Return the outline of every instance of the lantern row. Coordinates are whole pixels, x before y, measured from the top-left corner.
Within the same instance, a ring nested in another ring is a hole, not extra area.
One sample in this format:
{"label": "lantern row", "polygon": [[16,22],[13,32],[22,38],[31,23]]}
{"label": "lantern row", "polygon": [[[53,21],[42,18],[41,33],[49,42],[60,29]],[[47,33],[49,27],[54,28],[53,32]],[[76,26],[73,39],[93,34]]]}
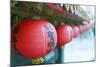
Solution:
{"label": "lantern row", "polygon": [[68,43],[72,41],[72,39],[77,37],[80,33],[84,32],[92,27],[92,24],[87,22],[84,23],[86,24],[80,25],[73,25],[75,24],[70,25],[66,24],[62,24],[55,26],[54,26],[48,21],[44,19],[39,19],[35,20],[31,19],[26,19],[22,21],[21,21],[12,29],[11,34],[11,45],[12,49],[15,49],[17,53],[23,56],[28,58],[35,59],[35,60],[40,58],[44,56],[53,50],[54,50],[57,44],[62,47],[66,45]]}

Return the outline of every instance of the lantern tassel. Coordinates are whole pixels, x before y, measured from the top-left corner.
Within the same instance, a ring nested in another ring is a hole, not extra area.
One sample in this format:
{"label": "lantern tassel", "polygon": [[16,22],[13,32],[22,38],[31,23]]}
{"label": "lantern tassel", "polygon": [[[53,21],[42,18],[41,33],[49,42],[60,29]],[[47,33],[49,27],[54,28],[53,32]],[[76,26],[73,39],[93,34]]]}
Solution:
{"label": "lantern tassel", "polygon": [[32,64],[40,64],[44,63],[45,60],[41,57],[42,58],[33,58],[32,60]]}

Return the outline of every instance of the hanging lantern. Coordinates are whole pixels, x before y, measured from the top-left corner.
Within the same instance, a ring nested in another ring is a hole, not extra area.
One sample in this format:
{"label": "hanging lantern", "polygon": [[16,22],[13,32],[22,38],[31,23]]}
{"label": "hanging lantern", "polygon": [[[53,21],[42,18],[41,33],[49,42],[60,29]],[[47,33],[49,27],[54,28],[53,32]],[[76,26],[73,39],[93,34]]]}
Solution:
{"label": "hanging lantern", "polygon": [[83,26],[85,32],[87,29],[87,25],[85,24]]}
{"label": "hanging lantern", "polygon": [[71,26],[67,25],[59,25],[56,27],[57,33],[57,39],[58,37],[57,41],[60,46],[64,46],[64,45],[72,40],[73,32]]}
{"label": "hanging lantern", "polygon": [[72,25],[72,28],[74,33],[73,37],[76,38],[79,34],[80,32],[78,26]]}
{"label": "hanging lantern", "polygon": [[78,26],[80,33],[82,33],[84,29],[83,26],[84,25],[78,25]]}
{"label": "hanging lantern", "polygon": [[87,26],[87,30],[91,28],[92,27],[92,23],[88,23]]}
{"label": "hanging lantern", "polygon": [[84,27],[83,31],[86,31],[88,28],[88,24],[90,24],[86,21],[83,21],[83,29]]}
{"label": "hanging lantern", "polygon": [[90,27],[91,29],[91,24],[89,22],[88,24],[84,24],[83,27],[84,27],[84,31],[87,31]]}
{"label": "hanging lantern", "polygon": [[[13,40],[15,44],[13,44],[15,47],[17,52],[26,57],[31,58],[39,58],[43,56],[52,50],[56,47],[57,38],[57,34],[55,29],[52,24],[51,25],[48,21],[44,20],[36,20],[28,19],[21,22],[21,23],[16,26],[18,27],[13,30],[16,30],[12,33],[14,33],[13,38],[15,40]],[[15,32],[16,31],[18,32]]]}

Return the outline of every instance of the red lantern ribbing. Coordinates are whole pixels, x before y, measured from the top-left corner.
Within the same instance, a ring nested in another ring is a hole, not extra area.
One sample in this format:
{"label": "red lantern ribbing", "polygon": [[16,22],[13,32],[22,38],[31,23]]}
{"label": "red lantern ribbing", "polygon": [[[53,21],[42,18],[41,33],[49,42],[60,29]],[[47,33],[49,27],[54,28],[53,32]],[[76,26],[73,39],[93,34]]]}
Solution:
{"label": "red lantern ribbing", "polygon": [[53,25],[47,21],[42,19],[41,21],[41,19],[37,20],[28,19],[21,21],[20,24],[17,25],[17,28],[15,28],[13,33],[14,33],[13,40],[15,44],[14,43],[17,52],[18,52],[22,55],[29,58],[39,58],[43,56],[52,50],[56,47],[57,39],[57,34],[55,29]]}
{"label": "red lantern ribbing", "polygon": [[74,33],[73,38],[75,38],[79,35],[80,31],[78,26],[72,25],[72,28]]}
{"label": "red lantern ribbing", "polygon": [[72,40],[73,32],[71,26],[67,25],[59,25],[56,27],[57,33],[57,39],[58,37],[57,41],[60,46],[64,46],[64,45]]}

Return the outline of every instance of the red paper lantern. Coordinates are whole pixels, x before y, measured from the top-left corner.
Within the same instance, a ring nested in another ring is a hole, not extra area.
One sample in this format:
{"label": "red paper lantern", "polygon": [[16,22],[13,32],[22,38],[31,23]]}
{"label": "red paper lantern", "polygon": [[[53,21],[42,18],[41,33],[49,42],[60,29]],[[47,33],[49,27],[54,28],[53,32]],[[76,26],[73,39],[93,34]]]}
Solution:
{"label": "red paper lantern", "polygon": [[[52,24],[51,25],[48,21],[44,20],[36,20],[28,19],[21,22],[21,23],[16,26],[18,27],[13,30],[16,30],[12,33],[14,33],[13,39],[14,39],[17,41],[13,43],[15,43],[15,47],[17,51],[18,52],[22,55],[29,58],[38,58],[43,56],[48,53],[48,52],[52,50],[56,47],[57,39],[57,34],[55,29]],[[16,31],[18,32],[15,32]]]}
{"label": "red paper lantern", "polygon": [[74,33],[73,37],[75,38],[79,35],[80,31],[78,27],[79,26],[72,25],[72,28]]}
{"label": "red paper lantern", "polygon": [[87,29],[91,28],[92,27],[92,23],[88,23],[87,25]]}
{"label": "red paper lantern", "polygon": [[84,30],[83,25],[78,25],[78,27],[81,34]]}
{"label": "red paper lantern", "polygon": [[89,26],[89,22],[85,21],[83,21],[83,26],[84,30],[82,31],[84,31],[88,30]]}
{"label": "red paper lantern", "polygon": [[84,24],[83,27],[84,27],[84,31],[88,30],[87,29],[87,24]]}
{"label": "red paper lantern", "polygon": [[57,33],[57,39],[58,37],[57,41],[60,46],[64,46],[64,45],[72,40],[73,32],[71,26],[67,25],[59,25],[56,27]]}

